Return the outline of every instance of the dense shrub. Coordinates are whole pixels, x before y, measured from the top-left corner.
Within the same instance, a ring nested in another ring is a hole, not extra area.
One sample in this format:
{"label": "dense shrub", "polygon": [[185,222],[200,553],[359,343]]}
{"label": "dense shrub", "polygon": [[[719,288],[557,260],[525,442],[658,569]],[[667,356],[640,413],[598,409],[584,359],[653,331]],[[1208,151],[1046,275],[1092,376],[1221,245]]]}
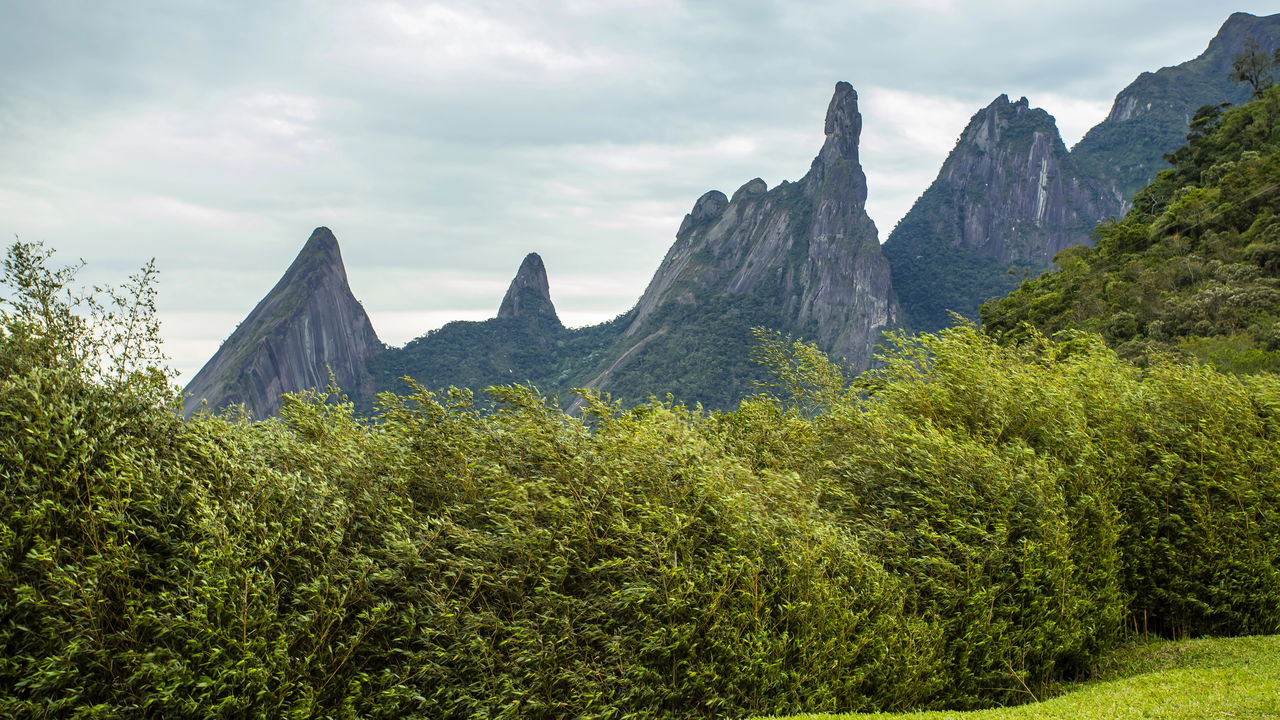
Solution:
{"label": "dense shrub", "polygon": [[290,398],[279,419],[254,424],[233,413],[181,421],[166,375],[154,369],[154,331],[145,279],[104,306],[76,306],[62,293],[70,275],[47,271],[39,248],[20,245],[10,252],[6,276],[15,291],[0,320],[0,713],[17,717],[720,717],[764,713],[993,704],[1032,698],[1054,677],[1081,674],[1129,628],[1175,635],[1280,631],[1280,384],[1270,375],[1242,378],[1160,359],[1139,370],[1089,334],[1000,345],[970,326],[896,342],[878,370],[850,382],[814,348],[762,334],[759,355],[777,374],[771,390],[719,415],[658,401],[628,409],[588,395],[582,417],[569,417],[527,387],[496,387],[478,399],[464,391],[383,396],[377,416],[363,419],[339,396],[314,392]]}
{"label": "dense shrub", "polygon": [[316,394],[290,399],[279,420],[254,424],[232,415],[180,421],[162,375],[137,367],[106,377],[81,349],[92,326],[59,306],[59,279],[27,265],[52,291],[28,307],[5,314],[0,349],[6,373],[0,400],[0,475],[4,493],[0,554],[0,713],[11,716],[183,717],[221,715],[269,717],[705,717],[803,709],[904,707],[925,702],[938,661],[936,629],[905,612],[904,589],[817,503],[796,471],[758,469],[729,451],[711,419],[658,402],[626,411],[592,398],[586,420],[568,417],[524,388],[495,388],[483,412],[466,393],[388,397],[373,423],[356,418],[350,406]]}

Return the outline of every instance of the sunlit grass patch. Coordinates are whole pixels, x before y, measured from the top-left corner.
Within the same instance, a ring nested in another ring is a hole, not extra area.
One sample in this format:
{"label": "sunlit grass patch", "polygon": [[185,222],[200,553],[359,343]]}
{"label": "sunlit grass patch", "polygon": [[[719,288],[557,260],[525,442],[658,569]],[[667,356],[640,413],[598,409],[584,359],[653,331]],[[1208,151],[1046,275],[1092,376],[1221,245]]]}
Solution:
{"label": "sunlit grass patch", "polygon": [[1173,720],[1211,718],[1280,718],[1280,635],[1241,638],[1149,643],[1122,648],[1111,654],[1101,667],[1099,680],[1062,686],[1064,693],[1049,700],[1021,706],[966,712],[942,711],[938,712],[792,716],[789,720],[834,720],[841,717],[862,720],[1071,720],[1086,718],[1100,720],[1156,719]]}

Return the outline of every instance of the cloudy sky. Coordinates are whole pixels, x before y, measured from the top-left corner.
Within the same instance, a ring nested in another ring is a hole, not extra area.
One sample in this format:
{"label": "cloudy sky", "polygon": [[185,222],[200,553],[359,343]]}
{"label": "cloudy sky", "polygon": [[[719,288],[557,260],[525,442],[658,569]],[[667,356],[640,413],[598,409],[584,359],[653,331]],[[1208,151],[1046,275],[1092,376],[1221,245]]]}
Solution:
{"label": "cloudy sky", "polygon": [[232,0],[0,0],[0,232],[51,245],[67,263],[83,257],[87,282],[118,282],[151,258],[157,259],[165,349],[187,380],[281,275],[315,225],[328,225],[340,240],[351,284],[384,341],[397,346],[448,320],[491,318],[524,253],[538,251],[547,263],[555,305],[570,326],[600,322],[628,309],[641,293],[694,200],[709,188],[730,192],[757,175],[772,185],[802,176],[821,143],[823,117],[835,81],[848,80],[859,91],[864,122],[862,158],[870,183],[868,209],[883,238],[933,177],[970,115],[1003,92],[1053,113],[1069,146],[1105,115],[1114,95],[1140,72],[1186,61],[1200,53],[1230,12],[1280,13],[1280,2],[1177,0],[726,0],[288,1]]}

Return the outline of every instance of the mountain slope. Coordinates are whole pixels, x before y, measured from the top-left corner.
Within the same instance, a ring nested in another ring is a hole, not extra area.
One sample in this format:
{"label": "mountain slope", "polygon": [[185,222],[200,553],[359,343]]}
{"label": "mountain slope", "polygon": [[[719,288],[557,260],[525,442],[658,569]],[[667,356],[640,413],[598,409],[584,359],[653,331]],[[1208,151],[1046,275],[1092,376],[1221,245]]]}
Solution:
{"label": "mountain slope", "polygon": [[1251,37],[1268,55],[1280,46],[1280,14],[1260,17],[1238,11],[1228,18],[1202,54],[1187,62],[1142,74],[1116,96],[1112,109],[1104,121],[1090,130],[1072,150],[1072,156],[1083,171],[1103,183],[1114,196],[1127,201],[1160,171],[1169,167],[1162,157],[1184,144],[1189,121],[1198,107],[1226,102],[1239,104],[1249,100],[1251,92],[1247,85],[1233,81],[1228,77],[1233,59]]}
{"label": "mountain slope", "polygon": [[843,81],[837,85],[825,117],[825,142],[804,178],[769,190],[759,177],[746,183],[729,198],[715,190],[698,199],[677,233],[677,237],[632,314],[624,320],[620,339],[604,354],[585,384],[629,401],[670,392],[687,401],[727,408],[748,392],[760,371],[748,361],[752,326],[762,325],[816,341],[824,350],[858,368],[866,368],[882,331],[897,323],[898,307],[891,288],[888,264],[881,253],[874,224],[865,212],[866,180],[857,155],[861,121],[855,89]]}
{"label": "mountain slope", "polygon": [[1136,196],[1134,205],[1122,221],[1101,227],[1098,247],[1073,249],[1059,256],[1060,270],[1023,284],[1016,292],[982,307],[982,320],[989,332],[1021,337],[1027,324],[1047,333],[1076,328],[1102,333],[1124,356],[1141,360],[1159,352],[1192,355],[1232,371],[1280,370],[1280,182],[1280,87],[1274,87],[1260,100],[1224,113],[1199,116],[1189,145],[1171,156],[1177,163]]}
{"label": "mountain slope", "polygon": [[330,369],[340,386],[355,397],[371,395],[373,387],[367,361],[383,348],[365,312],[350,291],[336,238],[328,228],[320,227],[313,232],[304,247],[274,288],[266,295],[185,388],[184,412],[189,415],[205,402],[214,409],[242,402],[253,417],[261,418],[275,413],[281,407],[280,394],[328,385]]}
{"label": "mountain slope", "polygon": [[1088,242],[1089,232],[1098,221],[1120,211],[1120,203],[1077,169],[1060,137],[1054,119],[1042,109],[1031,108],[1025,97],[1013,103],[1004,94],[973,116],[934,181],[888,237],[883,250],[892,265],[894,287],[913,330],[932,331],[951,324],[948,310],[976,319],[978,306],[989,298],[1001,296],[1015,288],[1023,273],[1048,267],[1055,253],[1069,246]]}

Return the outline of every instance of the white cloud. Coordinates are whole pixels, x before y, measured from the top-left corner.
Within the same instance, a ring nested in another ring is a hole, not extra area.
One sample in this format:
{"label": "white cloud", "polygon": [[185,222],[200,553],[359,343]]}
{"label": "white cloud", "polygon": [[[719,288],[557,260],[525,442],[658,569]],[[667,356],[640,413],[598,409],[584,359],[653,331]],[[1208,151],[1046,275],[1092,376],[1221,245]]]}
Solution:
{"label": "white cloud", "polygon": [[868,212],[876,223],[882,242],[915,200],[931,183],[971,116],[990,100],[981,104],[938,94],[925,94],[877,86],[859,89],[859,107],[864,119],[860,151],[861,160],[868,178]]}
{"label": "white cloud", "polygon": [[484,12],[483,8],[472,3],[414,2],[394,1],[346,6],[334,18],[340,40],[334,50],[338,56],[364,70],[393,78],[416,78],[447,84],[502,81],[564,82],[585,76],[602,75],[616,71],[630,62],[608,48],[556,35],[543,26],[519,25],[505,20],[497,11]]}

